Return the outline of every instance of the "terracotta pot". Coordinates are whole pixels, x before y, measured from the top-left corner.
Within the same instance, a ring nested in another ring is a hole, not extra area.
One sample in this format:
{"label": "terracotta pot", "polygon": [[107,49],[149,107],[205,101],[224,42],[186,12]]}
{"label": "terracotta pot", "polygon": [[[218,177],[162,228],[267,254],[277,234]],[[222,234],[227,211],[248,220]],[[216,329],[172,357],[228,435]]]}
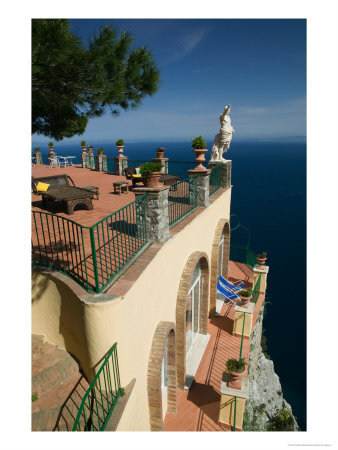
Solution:
{"label": "terracotta pot", "polygon": [[81,146],[82,148],[83,153],[85,153],[87,148],[86,146]]}
{"label": "terracotta pot", "polygon": [[198,164],[199,162],[198,166],[195,167],[194,170],[201,171],[205,171],[206,169],[202,164],[205,160],[205,153],[209,150],[205,149],[196,149],[192,150],[195,152],[195,160]]}
{"label": "terracotta pot", "polygon": [[40,151],[38,150],[33,150],[35,151],[35,155],[40,153]]}
{"label": "terracotta pot", "polygon": [[228,372],[230,373],[230,377],[228,383],[228,387],[234,389],[240,390],[241,388],[241,378],[243,377],[245,370],[244,368],[241,372]]}
{"label": "terracotta pot", "polygon": [[264,265],[267,259],[266,257],[262,258],[255,257],[257,258],[258,265],[261,267],[264,267]]}
{"label": "terracotta pot", "polygon": [[92,153],[93,151],[93,147],[88,147],[88,152]]}
{"label": "terracotta pot", "polygon": [[53,152],[53,146],[49,146],[50,152]]}
{"label": "terracotta pot", "polygon": [[159,181],[161,176],[161,172],[152,172],[145,177],[143,178],[143,182],[146,187],[158,187],[162,185]]}
{"label": "terracotta pot", "polygon": [[164,156],[164,152],[158,152],[160,151],[156,152],[157,156],[157,158],[163,158]]}
{"label": "terracotta pot", "polygon": [[103,151],[98,151],[98,155],[102,155],[103,153]]}
{"label": "terracotta pot", "polygon": [[124,156],[123,153],[124,146],[117,146],[119,154],[119,157]]}
{"label": "terracotta pot", "polygon": [[240,300],[241,300],[241,304],[240,306],[244,308],[248,308],[250,300],[251,300],[252,296],[248,297],[245,297],[239,294]]}

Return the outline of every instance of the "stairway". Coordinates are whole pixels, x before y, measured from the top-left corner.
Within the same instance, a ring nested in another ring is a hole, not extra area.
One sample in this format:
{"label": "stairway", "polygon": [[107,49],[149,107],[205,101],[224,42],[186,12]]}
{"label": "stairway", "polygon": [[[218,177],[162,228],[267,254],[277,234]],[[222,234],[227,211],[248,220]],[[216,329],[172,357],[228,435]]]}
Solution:
{"label": "stairway", "polygon": [[65,350],[61,349],[54,345],[47,342],[43,336],[36,335],[32,335],[32,431],[71,431],[73,425],[84,394],[88,388],[88,384],[84,377],[80,373],[78,364]]}

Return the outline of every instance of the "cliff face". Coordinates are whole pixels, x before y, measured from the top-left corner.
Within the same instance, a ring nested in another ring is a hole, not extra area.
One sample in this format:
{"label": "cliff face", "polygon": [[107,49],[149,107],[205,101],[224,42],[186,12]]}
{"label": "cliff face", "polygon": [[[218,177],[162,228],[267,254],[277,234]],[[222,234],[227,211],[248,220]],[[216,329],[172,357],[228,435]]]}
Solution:
{"label": "cliff face", "polygon": [[249,382],[250,389],[249,394],[249,398],[246,403],[246,409],[243,422],[243,431],[299,431],[297,423],[292,413],[291,407],[284,399],[279,377],[275,372],[273,361],[266,358],[263,353],[261,344],[262,332],[262,327],[264,312],[264,302],[251,335],[250,357],[249,364]]}

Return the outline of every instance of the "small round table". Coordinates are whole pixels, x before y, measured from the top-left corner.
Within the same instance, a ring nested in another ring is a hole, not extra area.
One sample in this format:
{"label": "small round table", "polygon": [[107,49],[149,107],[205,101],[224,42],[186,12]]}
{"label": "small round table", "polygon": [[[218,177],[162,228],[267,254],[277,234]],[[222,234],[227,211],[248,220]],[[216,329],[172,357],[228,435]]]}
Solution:
{"label": "small round table", "polygon": [[118,182],[114,182],[113,185],[114,189],[114,193],[117,193],[117,189],[119,193],[120,196],[123,191],[124,188],[125,190],[126,195],[129,191],[129,183],[126,181],[120,181]]}

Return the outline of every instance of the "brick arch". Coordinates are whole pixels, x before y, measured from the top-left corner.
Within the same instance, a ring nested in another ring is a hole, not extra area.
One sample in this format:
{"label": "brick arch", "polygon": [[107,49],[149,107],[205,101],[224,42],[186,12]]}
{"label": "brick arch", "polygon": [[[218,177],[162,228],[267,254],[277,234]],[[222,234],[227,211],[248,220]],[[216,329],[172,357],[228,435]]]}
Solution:
{"label": "brick arch", "polygon": [[162,400],[161,377],[162,363],[166,343],[168,340],[167,374],[168,384],[168,401],[167,412],[176,413],[176,362],[175,323],[162,321],[158,325],[153,336],[152,345],[149,357],[147,379],[148,401],[149,405],[150,425],[151,431],[163,431]]}
{"label": "brick arch", "polygon": [[230,244],[230,222],[226,219],[220,219],[215,229],[214,233],[214,237],[212,246],[211,257],[211,266],[210,270],[211,274],[210,283],[210,300],[209,315],[212,316],[215,314],[216,306],[216,295],[217,275],[218,257],[219,245],[222,235],[224,235],[223,266],[222,274],[226,279],[228,275],[229,260]]}
{"label": "brick arch", "polygon": [[203,252],[195,251],[189,258],[182,273],[178,291],[176,307],[176,353],[177,375],[177,388],[183,390],[184,390],[186,373],[186,338],[185,334],[186,320],[186,300],[191,284],[192,274],[198,262],[200,262],[202,282],[202,291],[200,299],[200,321],[199,325],[201,334],[207,334],[208,305],[209,285],[209,262],[207,254]]}

